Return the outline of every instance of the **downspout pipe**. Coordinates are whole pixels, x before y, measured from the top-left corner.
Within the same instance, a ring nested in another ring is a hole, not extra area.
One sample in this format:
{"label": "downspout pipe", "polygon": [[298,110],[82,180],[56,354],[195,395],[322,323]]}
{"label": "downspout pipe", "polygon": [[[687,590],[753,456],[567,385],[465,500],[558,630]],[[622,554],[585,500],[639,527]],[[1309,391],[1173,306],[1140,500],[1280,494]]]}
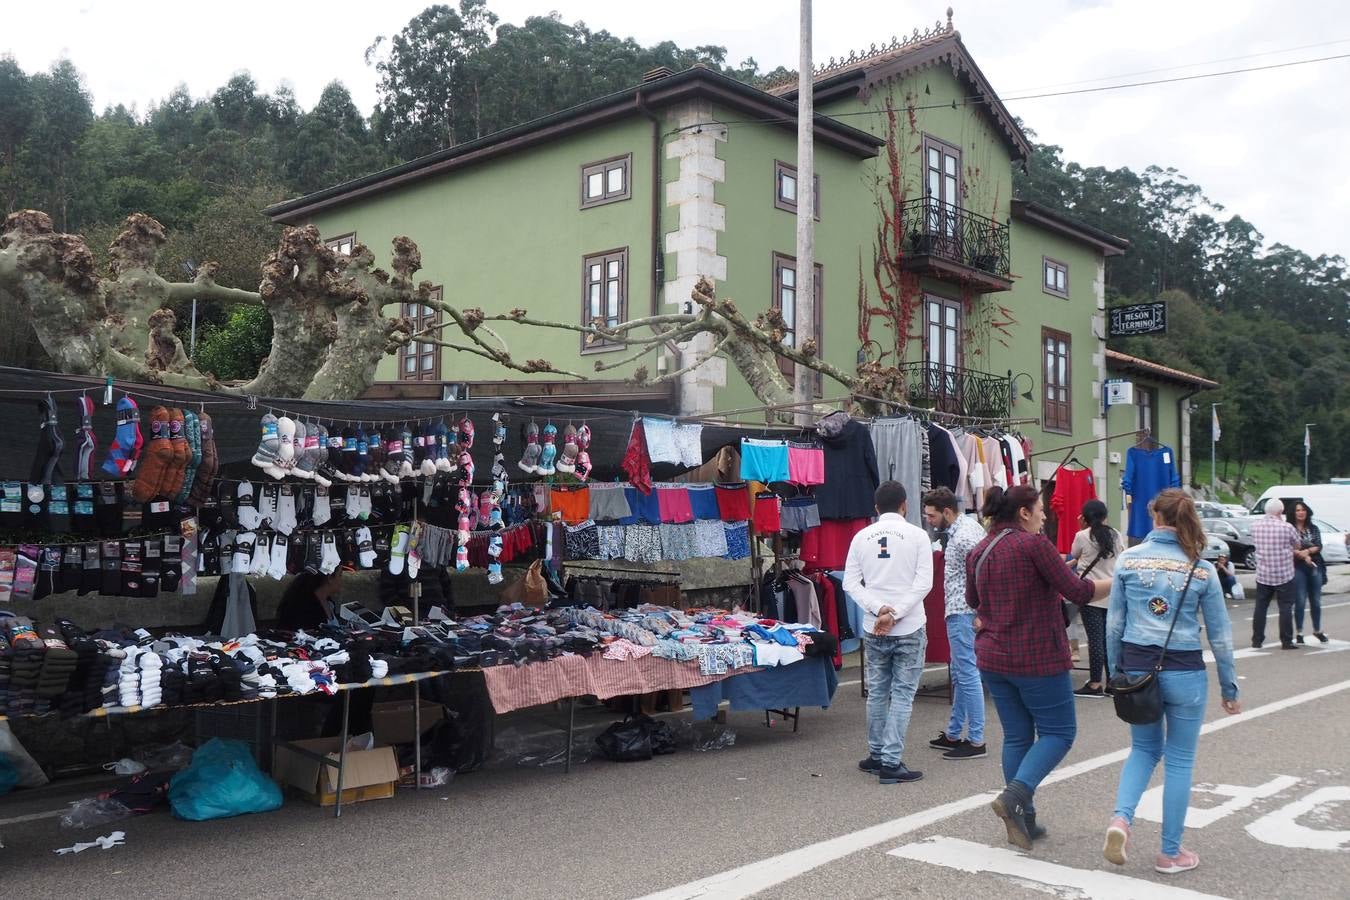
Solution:
{"label": "downspout pipe", "polygon": [[652,124],[651,143],[651,161],[652,165],[650,207],[651,262],[650,271],[650,315],[659,315],[660,294],[664,280],[664,255],[660,230],[661,192],[661,145],[661,121],[648,105],[640,87],[635,95],[637,109]]}
{"label": "downspout pipe", "polygon": [[[1182,474],[1191,476],[1190,480],[1194,480],[1190,436],[1186,421],[1186,408],[1192,398],[1203,391],[1196,389],[1181,396],[1177,401],[1178,435],[1179,443],[1186,447],[1185,464],[1184,469],[1189,469]],[[1182,489],[1190,489],[1190,484],[1186,483],[1188,479],[1183,478]]]}

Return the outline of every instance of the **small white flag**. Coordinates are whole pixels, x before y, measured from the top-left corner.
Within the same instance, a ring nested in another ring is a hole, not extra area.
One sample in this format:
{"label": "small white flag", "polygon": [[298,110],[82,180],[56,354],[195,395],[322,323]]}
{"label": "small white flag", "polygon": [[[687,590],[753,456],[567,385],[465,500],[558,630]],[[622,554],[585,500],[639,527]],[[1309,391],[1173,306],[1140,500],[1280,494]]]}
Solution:
{"label": "small white flag", "polygon": [[1305,425],[1304,445],[1305,453],[1306,454],[1310,453],[1311,448],[1310,433],[1310,428]]}
{"label": "small white flag", "polygon": [[1217,414],[1217,408],[1212,406],[1212,440],[1216,442],[1220,440],[1221,432],[1220,423]]}

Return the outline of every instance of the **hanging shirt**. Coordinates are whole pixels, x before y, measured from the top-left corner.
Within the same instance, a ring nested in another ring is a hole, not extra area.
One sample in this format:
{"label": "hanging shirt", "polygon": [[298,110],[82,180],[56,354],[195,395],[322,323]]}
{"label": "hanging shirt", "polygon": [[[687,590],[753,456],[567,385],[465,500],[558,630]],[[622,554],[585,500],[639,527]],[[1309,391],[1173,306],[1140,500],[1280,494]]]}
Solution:
{"label": "hanging shirt", "polygon": [[1012,484],[1028,484],[1028,464],[1022,444],[1018,438],[1010,436],[1007,440],[1007,447],[1009,451],[1013,480]]}
{"label": "hanging shirt", "polygon": [[1097,498],[1093,473],[1088,469],[1069,469],[1061,466],[1055,473],[1055,490],[1051,503],[1059,522],[1055,544],[1059,554],[1071,553],[1075,532],[1074,523],[1088,500]]}
{"label": "hanging shirt", "polygon": [[1127,532],[1131,538],[1143,538],[1153,530],[1153,522],[1148,507],[1152,500],[1164,489],[1180,486],[1180,479],[1175,462],[1175,454],[1169,446],[1160,446],[1152,450],[1134,446],[1127,451],[1125,473],[1122,479],[1122,490],[1131,500]]}
{"label": "hanging shirt", "polygon": [[1006,490],[1009,486],[1005,469],[1002,462],[1002,450],[1000,442],[996,438],[990,437],[980,439],[984,462],[987,474],[987,486],[997,486]]}
{"label": "hanging shirt", "polygon": [[978,437],[964,433],[956,440],[966,464],[966,478],[965,487],[966,509],[978,510],[983,506],[984,492],[990,485],[986,479],[981,452],[981,445]]}
{"label": "hanging shirt", "polygon": [[957,458],[957,452],[950,435],[943,427],[930,423],[927,428],[929,440],[929,451],[932,487],[944,486],[956,493],[959,487],[960,467]]}

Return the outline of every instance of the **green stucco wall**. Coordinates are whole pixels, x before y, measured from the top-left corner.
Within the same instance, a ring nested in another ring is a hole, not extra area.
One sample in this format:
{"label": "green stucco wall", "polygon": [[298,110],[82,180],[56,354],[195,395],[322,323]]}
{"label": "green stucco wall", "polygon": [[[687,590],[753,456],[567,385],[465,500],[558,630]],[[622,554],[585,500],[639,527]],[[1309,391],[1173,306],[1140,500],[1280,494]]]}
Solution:
{"label": "green stucco wall", "polygon": [[[1057,447],[1093,437],[1092,425],[1099,412],[1100,400],[1093,396],[1093,383],[1099,376],[1096,357],[1104,351],[1092,330],[1099,286],[1101,254],[1092,248],[1067,239],[1031,223],[1013,219],[1011,235],[1011,266],[1015,287],[1009,292],[987,295],[975,302],[998,305],[992,309],[1006,325],[989,328],[989,370],[996,374],[1027,373],[1018,380],[1013,416],[1041,416],[1044,379],[1042,328],[1046,326],[1070,335],[1071,434],[1051,432],[1036,426],[1022,426],[1037,449]],[[1042,262],[1046,255],[1068,266],[1068,299],[1047,293],[1042,288]],[[1099,447],[1089,446],[1076,451],[1080,460],[1091,466]],[[1029,402],[1019,395],[1030,387],[1035,400]],[[1046,456],[1042,461],[1059,462]]]}
{"label": "green stucco wall", "polygon": [[[772,258],[774,253],[796,257],[796,214],[775,207],[774,161],[795,165],[797,156],[795,132],[772,125],[731,125],[727,140],[717,144],[717,155],[725,164],[725,181],[715,186],[715,201],[726,207],[726,229],[718,235],[718,252],[727,258],[727,279],[718,285],[719,296],[733,299],[750,318],[771,307],[773,283]],[[858,306],[859,248],[870,248],[877,210],[867,171],[854,156],[820,143],[816,144],[815,169],[820,181],[820,218],[815,227],[815,261],[823,269],[823,358],[851,373],[856,362]],[[726,388],[718,391],[718,407],[727,409],[751,406],[757,402],[742,378],[731,368]],[[842,394],[842,386],[826,378],[823,389],[827,398]],[[716,116],[729,122],[744,118],[733,111],[719,109]],[[870,267],[870,250],[865,263]]]}
{"label": "green stucco wall", "polygon": [[[356,231],[357,238],[374,251],[378,265],[388,266],[392,238],[406,234],[420,245],[424,267],[416,277],[444,286],[446,299],[461,308],[479,307],[491,313],[522,307],[537,315],[579,323],[582,315],[582,257],[621,247],[628,247],[628,309],[631,317],[647,316],[651,308],[651,123],[636,117],[536,148],[503,157],[317,214],[313,220],[325,237]],[[516,361],[544,357],[562,368],[591,373],[598,354],[581,354],[579,336],[509,324],[496,324]],[[583,210],[579,208],[582,165],[626,153],[632,153],[631,199]],[[442,380],[528,379],[531,375],[509,371],[479,356],[447,350],[442,362]],[[395,379],[395,358],[386,358],[377,371],[379,380]],[[621,377],[635,366],[631,365],[604,377]]]}

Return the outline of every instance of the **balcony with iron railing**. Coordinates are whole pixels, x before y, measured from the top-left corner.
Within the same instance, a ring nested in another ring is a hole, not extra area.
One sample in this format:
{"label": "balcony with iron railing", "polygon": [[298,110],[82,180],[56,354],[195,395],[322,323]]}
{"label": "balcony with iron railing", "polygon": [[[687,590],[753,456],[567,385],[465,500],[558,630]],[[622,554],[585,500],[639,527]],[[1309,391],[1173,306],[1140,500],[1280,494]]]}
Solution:
{"label": "balcony with iron railing", "polygon": [[906,270],[936,278],[968,285],[978,292],[997,292],[1011,289],[1009,225],[930,197],[921,197],[903,203],[900,211],[905,240],[900,262]]}
{"label": "balcony with iron railing", "polygon": [[1011,382],[1009,378],[969,369],[926,361],[916,361],[901,365],[907,389],[906,402],[914,406],[931,408],[935,411],[979,418],[1005,418],[1010,414],[1011,394]]}

